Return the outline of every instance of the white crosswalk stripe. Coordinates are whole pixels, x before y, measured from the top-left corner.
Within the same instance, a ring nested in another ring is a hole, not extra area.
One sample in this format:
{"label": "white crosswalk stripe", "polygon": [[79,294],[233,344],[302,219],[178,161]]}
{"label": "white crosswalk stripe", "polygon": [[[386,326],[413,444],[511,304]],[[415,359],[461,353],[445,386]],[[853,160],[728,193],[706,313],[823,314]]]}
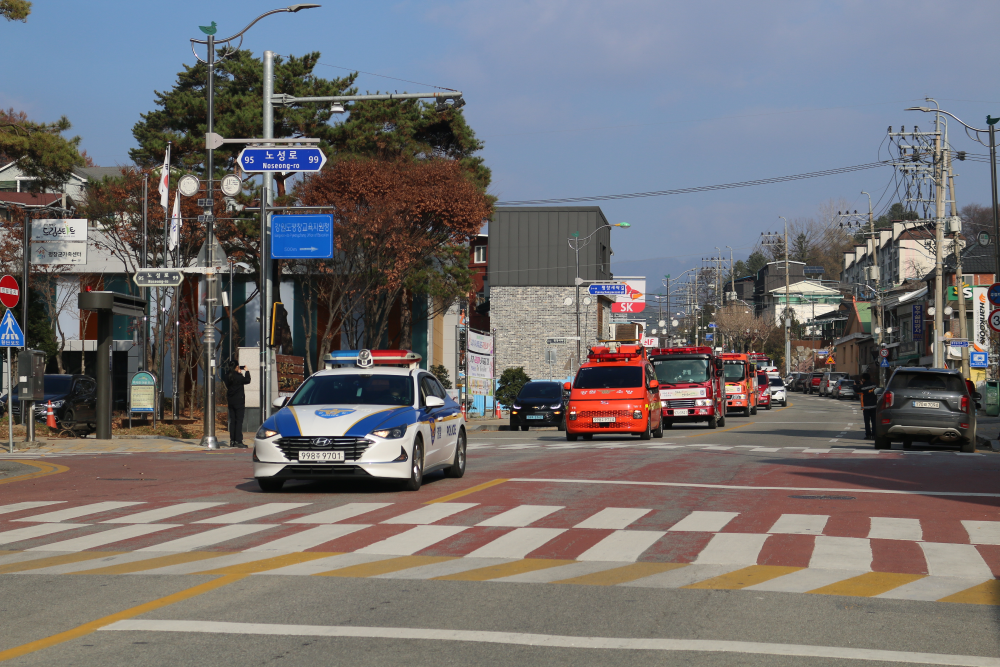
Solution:
{"label": "white crosswalk stripe", "polygon": [[66,501],[27,501],[0,506],[0,514],[12,513],[65,502]]}
{"label": "white crosswalk stripe", "polygon": [[46,536],[50,534],[81,528],[90,524],[64,524],[58,523],[50,524],[44,523],[38,525],[0,532],[0,545],[12,544],[23,541]]}
{"label": "white crosswalk stripe", "polygon": [[307,506],[312,503],[267,503],[261,505],[193,522],[200,524],[236,524],[245,522]]}
{"label": "white crosswalk stripe", "polygon": [[822,536],[816,536],[813,551],[809,566],[811,568],[860,571],[865,572],[871,570],[872,554],[870,541],[866,538]]}
{"label": "white crosswalk stripe", "polygon": [[929,574],[937,576],[964,577],[985,579],[992,578],[992,571],[974,545],[934,543],[920,542],[920,546],[923,551]]}
{"label": "white crosswalk stripe", "polygon": [[212,546],[259,532],[277,527],[275,524],[234,524],[183,537],[163,543],[141,549],[138,551],[166,551],[185,552]]}
{"label": "white crosswalk stripe", "polygon": [[287,523],[320,524],[335,523],[357,517],[370,512],[392,506],[393,503],[349,503],[342,506],[293,519]]}
{"label": "white crosswalk stripe", "polygon": [[524,527],[564,508],[564,506],[521,505],[476,524],[480,526],[517,527]]}
{"label": "white crosswalk stripe", "polygon": [[725,533],[716,533],[692,563],[699,564],[728,565],[753,565],[757,563],[759,554],[768,536],[759,534]]}
{"label": "white crosswalk stripe", "polygon": [[631,524],[652,511],[651,509],[637,508],[605,508],[574,526],[574,528],[605,529],[618,530],[627,528]]}
{"label": "white crosswalk stripe", "polygon": [[830,516],[824,515],[783,514],[768,531],[769,533],[790,534],[821,535]]}
{"label": "white crosswalk stripe", "polygon": [[1000,522],[992,521],[981,521],[965,520],[961,522],[967,531],[972,544],[1000,545]]}
{"label": "white crosswalk stripe", "polygon": [[106,501],[56,511],[12,520],[20,522],[61,522],[81,517],[115,510],[126,507],[142,504],[142,502],[110,501]]}
{"label": "white crosswalk stripe", "polygon": [[919,519],[904,518],[872,517],[868,539],[888,539],[918,541],[923,539],[922,530]]}
{"label": "white crosswalk stripe", "polygon": [[731,521],[740,514],[737,512],[694,511],[669,529],[671,531],[710,532],[716,532],[720,531]]}
{"label": "white crosswalk stripe", "polygon": [[616,530],[579,556],[576,560],[587,561],[617,561],[632,562],[637,561],[644,552],[666,534],[666,532],[654,531]]}
{"label": "white crosswalk stripe", "polygon": [[520,559],[565,532],[565,529],[542,528],[516,528],[468,554],[468,557],[477,558],[505,558]]}
{"label": "white crosswalk stripe", "polygon": [[108,530],[32,548],[28,551],[55,551],[78,552],[143,536],[166,529],[178,527],[172,524],[137,524]]}
{"label": "white crosswalk stripe", "polygon": [[244,551],[270,551],[290,553],[307,550],[370,526],[366,524],[325,524],[300,531],[296,533],[251,547]]}
{"label": "white crosswalk stripe", "polygon": [[450,538],[467,529],[466,527],[457,526],[418,525],[411,529],[357,550],[356,553],[402,556],[410,555]]}
{"label": "white crosswalk stripe", "polygon": [[156,509],[107,520],[100,523],[112,523],[135,524],[150,523],[226,504],[219,502],[185,502]]}
{"label": "white crosswalk stripe", "polygon": [[476,507],[477,503],[437,503],[394,517],[383,522],[389,524],[431,524],[471,508]]}

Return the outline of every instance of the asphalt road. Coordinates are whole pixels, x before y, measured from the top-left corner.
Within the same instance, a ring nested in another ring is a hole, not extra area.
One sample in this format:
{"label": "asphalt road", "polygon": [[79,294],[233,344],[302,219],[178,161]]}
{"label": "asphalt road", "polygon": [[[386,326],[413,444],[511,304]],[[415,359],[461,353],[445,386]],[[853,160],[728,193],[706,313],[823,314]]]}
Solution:
{"label": "asphalt road", "polygon": [[676,427],[652,442],[613,435],[570,444],[559,431],[470,432],[469,473],[460,481],[432,475],[417,494],[370,482],[288,484],[281,494],[262,494],[253,483],[248,452],[81,455],[47,459],[19,481],[20,467],[1,461],[0,493],[0,660],[13,665],[414,665],[477,664],[604,665],[608,664],[783,665],[932,664],[1000,666],[1000,498],[998,453],[966,454],[918,446],[912,451],[877,452],[864,439],[858,404],[793,394],[793,406],[727,420],[726,428]]}

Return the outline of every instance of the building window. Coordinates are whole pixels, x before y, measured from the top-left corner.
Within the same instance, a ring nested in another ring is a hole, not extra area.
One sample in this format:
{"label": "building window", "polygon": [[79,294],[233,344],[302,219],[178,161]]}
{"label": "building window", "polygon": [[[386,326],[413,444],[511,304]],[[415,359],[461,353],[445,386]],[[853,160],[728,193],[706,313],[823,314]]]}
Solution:
{"label": "building window", "polygon": [[474,247],[474,263],[478,264],[482,264],[486,263],[486,256],[487,246],[481,245]]}

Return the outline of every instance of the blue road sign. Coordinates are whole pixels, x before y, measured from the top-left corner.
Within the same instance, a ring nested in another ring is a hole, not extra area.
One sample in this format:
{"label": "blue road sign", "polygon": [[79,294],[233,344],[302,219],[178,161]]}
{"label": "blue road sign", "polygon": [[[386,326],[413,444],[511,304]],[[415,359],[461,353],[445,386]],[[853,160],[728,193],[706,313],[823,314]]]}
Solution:
{"label": "blue road sign", "polygon": [[8,309],[0,323],[0,347],[24,347],[25,345],[23,332],[14,318],[12,310]]}
{"label": "blue road sign", "polygon": [[325,163],[327,156],[317,147],[298,147],[282,148],[269,147],[265,148],[245,148],[238,157],[238,163],[244,172],[312,172],[319,171]]}
{"label": "blue road sign", "polygon": [[970,352],[970,367],[975,368],[984,368],[988,367],[988,352]]}
{"label": "blue road sign", "polygon": [[969,347],[969,340],[950,340],[950,347],[966,348]]}
{"label": "blue road sign", "polygon": [[710,333],[706,333],[705,336],[705,340],[708,341],[713,341],[714,335]]}
{"label": "blue road sign", "polygon": [[883,357],[881,360],[880,367],[888,368],[890,365],[888,361],[888,359]]}
{"label": "blue road sign", "polygon": [[271,255],[272,259],[310,259],[333,258],[333,217],[327,213],[317,215],[272,215]]}
{"label": "blue road sign", "polygon": [[710,328],[717,328],[717,324],[713,322],[712,322],[708,324],[709,329]]}
{"label": "blue road sign", "polygon": [[992,305],[1000,305],[1000,283],[995,283],[990,286],[988,293],[988,299]]}
{"label": "blue road sign", "polygon": [[627,292],[625,283],[607,283],[603,284],[593,284],[589,286],[588,290],[591,295],[625,295]]}

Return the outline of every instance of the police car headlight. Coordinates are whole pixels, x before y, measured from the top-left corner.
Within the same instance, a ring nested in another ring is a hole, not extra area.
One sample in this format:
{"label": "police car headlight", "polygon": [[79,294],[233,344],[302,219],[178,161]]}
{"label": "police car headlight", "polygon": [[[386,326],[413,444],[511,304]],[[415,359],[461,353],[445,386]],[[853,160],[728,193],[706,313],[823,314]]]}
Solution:
{"label": "police car headlight", "polygon": [[267,429],[262,426],[254,436],[258,439],[268,439],[277,435],[279,435],[279,431]]}
{"label": "police car headlight", "polygon": [[696,405],[694,406],[711,406],[712,404],[712,400],[710,399],[696,399],[694,404]]}
{"label": "police car headlight", "polygon": [[372,435],[385,439],[397,439],[403,437],[405,434],[407,429],[406,424],[388,429],[377,430],[372,432]]}

